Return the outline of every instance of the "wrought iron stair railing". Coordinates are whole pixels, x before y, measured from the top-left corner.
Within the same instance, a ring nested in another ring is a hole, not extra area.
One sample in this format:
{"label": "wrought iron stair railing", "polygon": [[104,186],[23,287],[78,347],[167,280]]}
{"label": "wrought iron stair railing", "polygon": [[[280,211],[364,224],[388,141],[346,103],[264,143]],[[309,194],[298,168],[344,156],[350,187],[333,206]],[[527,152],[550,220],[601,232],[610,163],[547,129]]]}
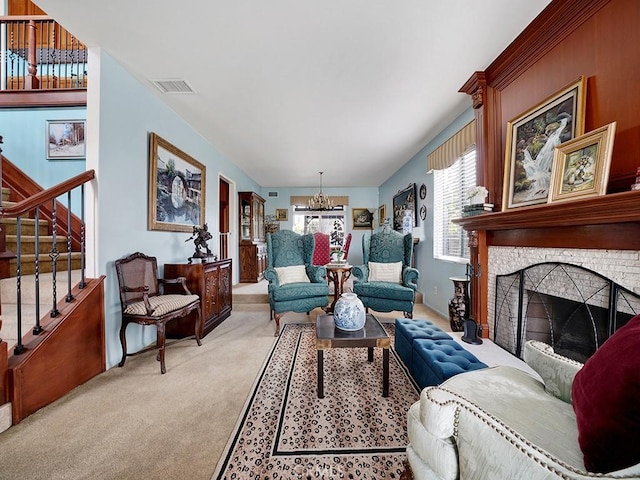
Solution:
{"label": "wrought iron stair railing", "polygon": [[0,16],[0,91],[70,89],[87,89],[87,51],[85,46],[50,17],[42,15],[35,16]]}
{"label": "wrought iron stair railing", "polygon": [[[52,308],[49,316],[56,317],[59,313],[57,308],[58,298],[57,285],[58,265],[60,261],[66,259],[66,301],[71,302],[74,298],[72,294],[72,272],[75,268],[77,253],[73,251],[71,228],[61,229],[59,224],[72,225],[72,194],[80,194],[80,239],[79,243],[80,271],[80,279],[78,287],[82,289],[86,285],[85,220],[85,185],[96,177],[94,170],[89,170],[12,205],[0,206],[0,219],[16,219],[16,252],[6,251],[5,232],[4,226],[0,230],[0,251],[0,255],[14,255],[16,259],[16,334],[17,342],[12,353],[19,355],[26,350],[22,342],[22,272],[23,268],[22,255],[22,224],[25,218],[34,218],[37,226],[43,209],[50,206],[51,216],[51,247],[48,253],[52,267]],[[40,255],[36,254],[33,259],[34,263],[35,293],[36,297],[33,334],[37,335],[42,332],[39,298],[40,292]],[[60,221],[57,212],[59,208],[58,198],[67,196],[66,220]],[[61,235],[66,239],[66,252],[61,252],[58,248],[57,237]],[[40,252],[40,236],[39,229],[35,228],[35,251]]]}

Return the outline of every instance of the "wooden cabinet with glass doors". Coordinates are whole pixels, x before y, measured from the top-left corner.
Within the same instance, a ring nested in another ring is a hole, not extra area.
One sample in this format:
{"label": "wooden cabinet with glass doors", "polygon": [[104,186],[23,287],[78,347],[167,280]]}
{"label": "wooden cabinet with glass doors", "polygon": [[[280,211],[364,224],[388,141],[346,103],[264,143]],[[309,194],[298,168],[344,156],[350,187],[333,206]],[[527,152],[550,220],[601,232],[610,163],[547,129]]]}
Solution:
{"label": "wooden cabinet with glass doors", "polygon": [[239,214],[240,236],[239,246],[240,264],[240,282],[259,282],[263,277],[264,271],[267,266],[267,254],[265,234],[265,217],[264,206],[265,200],[259,195],[253,192],[239,192]]}

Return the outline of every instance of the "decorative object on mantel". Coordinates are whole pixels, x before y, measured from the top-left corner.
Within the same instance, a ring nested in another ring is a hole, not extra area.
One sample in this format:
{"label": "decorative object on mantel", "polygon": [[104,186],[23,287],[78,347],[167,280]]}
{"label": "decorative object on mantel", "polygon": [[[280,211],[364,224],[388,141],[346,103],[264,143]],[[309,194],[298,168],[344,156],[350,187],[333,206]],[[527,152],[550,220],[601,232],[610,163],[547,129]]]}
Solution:
{"label": "decorative object on mantel", "polygon": [[586,78],[582,76],[572,83],[534,107],[508,122],[507,127],[505,168],[504,172],[503,211],[514,208],[543,203],[547,203],[551,186],[551,175],[555,147],[584,133],[586,94]]}
{"label": "decorative object on mantel", "polygon": [[477,215],[487,212],[493,211],[494,204],[485,202],[488,195],[488,190],[483,186],[475,186],[467,191],[466,197],[470,204],[463,206],[462,212],[462,216],[465,217]]}
{"label": "decorative object on mantel", "polygon": [[462,216],[465,217],[473,216],[482,214],[486,212],[492,212],[495,204],[489,203],[478,203],[480,204],[463,205]]}
{"label": "decorative object on mantel", "polygon": [[217,261],[217,255],[213,254],[209,248],[207,243],[212,237],[211,233],[208,230],[208,226],[206,223],[201,227],[193,226],[193,233],[185,242],[193,240],[195,247],[194,254],[188,258],[188,263],[191,264],[194,258],[199,259],[204,263],[206,261]]}
{"label": "decorative object on mantel", "polygon": [[[631,190],[640,190],[640,167],[637,167],[635,183],[631,185]],[[1,136],[0,138],[1,140]]]}
{"label": "decorative object on mantel", "polygon": [[488,190],[483,186],[475,186],[468,190],[466,197],[468,200],[470,205],[480,204],[484,203],[488,194]]}
{"label": "decorative object on mantel", "polygon": [[308,205],[311,210],[317,211],[332,210],[333,206],[332,202],[329,196],[325,195],[322,190],[322,176],[324,172],[320,171],[320,191],[312,197],[309,201]]}
{"label": "decorative object on mantel", "polygon": [[557,146],[555,150],[548,202],[566,201],[605,194],[607,186],[616,126],[616,121]]}

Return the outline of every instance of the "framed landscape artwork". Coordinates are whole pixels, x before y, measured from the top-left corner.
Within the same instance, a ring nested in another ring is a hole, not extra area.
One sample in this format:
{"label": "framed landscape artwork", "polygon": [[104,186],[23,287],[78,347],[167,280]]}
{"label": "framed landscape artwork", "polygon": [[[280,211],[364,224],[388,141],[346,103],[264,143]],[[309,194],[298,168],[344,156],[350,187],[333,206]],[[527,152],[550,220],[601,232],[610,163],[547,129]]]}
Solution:
{"label": "framed landscape artwork", "polygon": [[515,118],[507,124],[506,150],[503,197],[503,210],[547,202],[549,195],[555,147],[584,133],[584,116],[586,97],[586,78],[580,78],[526,112]]}
{"label": "framed landscape artwork", "polygon": [[378,211],[379,213],[379,221],[378,225],[381,226],[383,226],[386,218],[386,204],[381,204]]}
{"label": "framed landscape artwork", "polygon": [[275,216],[277,221],[287,221],[288,219],[288,209],[276,209],[276,213]]}
{"label": "framed landscape artwork", "polygon": [[85,136],[86,120],[48,120],[46,123],[46,145],[47,159],[71,159],[86,158],[86,153]]}
{"label": "framed landscape artwork", "polygon": [[185,232],[193,232],[193,227],[204,225],[205,218],[206,167],[195,159],[154,133],[150,133],[149,176],[149,203],[148,230],[155,230]]}
{"label": "framed landscape artwork", "polygon": [[393,198],[393,227],[395,231],[403,231],[403,219],[405,210],[411,210],[412,214],[412,225],[413,227],[417,226],[417,219],[416,212],[417,208],[416,189],[416,184],[412,183],[406,188],[398,192]]}
{"label": "framed landscape artwork", "polygon": [[373,229],[373,212],[366,208],[352,208],[352,229]]}
{"label": "framed landscape artwork", "polygon": [[562,144],[555,149],[554,166],[551,179],[551,193],[549,197],[549,203],[601,195],[606,193],[610,165],[616,126],[616,121],[593,131]]}

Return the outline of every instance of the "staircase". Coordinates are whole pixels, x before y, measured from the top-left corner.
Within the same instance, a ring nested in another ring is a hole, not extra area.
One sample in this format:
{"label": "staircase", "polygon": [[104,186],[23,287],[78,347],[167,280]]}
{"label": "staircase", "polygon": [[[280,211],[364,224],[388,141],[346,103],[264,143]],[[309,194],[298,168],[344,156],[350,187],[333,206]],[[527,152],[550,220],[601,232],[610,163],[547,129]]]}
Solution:
{"label": "staircase", "polygon": [[60,398],[74,388],[105,370],[104,293],[104,276],[96,279],[83,278],[83,261],[81,249],[84,232],[83,220],[69,214],[66,208],[54,200],[61,197],[71,198],[71,192],[80,192],[84,201],[84,185],[96,176],[93,170],[85,172],[46,190],[42,189],[2,156],[3,186],[3,196],[0,245],[0,299],[2,303],[0,340],[0,432],[8,409],[11,413],[11,423],[15,424],[44,406]]}

